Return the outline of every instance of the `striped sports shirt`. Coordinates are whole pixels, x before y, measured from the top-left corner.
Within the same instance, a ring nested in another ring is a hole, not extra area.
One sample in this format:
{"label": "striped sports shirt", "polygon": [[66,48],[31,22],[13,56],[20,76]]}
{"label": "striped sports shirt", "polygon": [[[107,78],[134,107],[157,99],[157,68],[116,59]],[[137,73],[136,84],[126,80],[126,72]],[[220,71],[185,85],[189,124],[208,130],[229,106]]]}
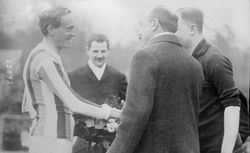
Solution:
{"label": "striped sports shirt", "polygon": [[43,42],[39,44],[33,49],[29,55],[24,67],[23,78],[24,76],[25,89],[24,93],[23,106],[24,111],[29,111],[35,119],[30,130],[30,135],[35,136],[49,138],[62,138],[70,140],[72,139],[73,133],[74,122],[71,111],[68,107],[69,103],[80,102],[81,104],[85,104],[86,112],[82,112],[83,114],[94,117],[100,118],[102,113],[102,107],[79,97],[72,91],[70,87],[70,83],[66,73],[62,65],[60,57],[57,53],[56,49],[44,40]]}

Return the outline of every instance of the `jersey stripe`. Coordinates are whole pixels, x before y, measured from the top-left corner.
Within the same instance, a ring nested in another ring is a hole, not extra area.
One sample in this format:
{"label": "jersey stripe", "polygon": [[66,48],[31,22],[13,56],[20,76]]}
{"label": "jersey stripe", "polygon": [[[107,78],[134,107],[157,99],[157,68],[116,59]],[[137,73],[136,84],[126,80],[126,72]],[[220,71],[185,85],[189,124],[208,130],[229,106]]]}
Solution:
{"label": "jersey stripe", "polygon": [[[66,117],[66,111],[65,113],[63,107],[59,107],[62,106],[63,106],[63,102],[61,100],[58,96],[54,94],[55,100],[57,106],[56,106],[58,114],[58,121],[56,122],[58,122],[57,126],[58,124],[57,130],[57,134],[59,138],[65,138],[69,137],[71,133],[70,134],[71,128],[70,119],[67,115]],[[55,62],[53,62],[60,76],[66,85],[68,86],[69,82],[70,81],[66,79],[68,78],[63,74],[61,66]],[[64,112],[63,114],[59,112]]]}
{"label": "jersey stripe", "polygon": [[32,89],[31,76],[30,78],[31,74],[31,64],[35,57],[42,52],[43,52],[43,50],[39,50],[32,55],[31,56],[29,59],[29,63],[28,64],[26,76],[27,80],[28,89],[29,89],[33,104],[34,107],[36,107],[36,100],[33,88]]}
{"label": "jersey stripe", "polygon": [[[31,65],[33,61],[37,55],[43,52],[43,50],[39,50],[37,51],[30,56],[28,63],[26,77],[27,84],[30,94],[32,101],[33,106],[37,113],[38,110],[35,96],[34,90],[32,85],[31,76]],[[35,130],[38,124],[36,124],[36,126],[32,129],[31,134],[32,135],[34,135]]]}
{"label": "jersey stripe", "polygon": [[55,105],[56,103],[57,117],[57,137],[60,138],[67,138],[66,129],[66,122],[65,119],[66,121],[65,117],[66,118],[63,104],[60,98],[55,94],[54,93]]}
{"label": "jersey stripe", "polygon": [[[72,130],[71,125],[72,127],[71,119],[72,121],[72,115],[70,111],[65,106],[63,102],[60,97],[59,97],[54,93],[53,95],[56,109],[55,111],[57,116],[55,123],[56,121],[56,137],[58,138],[62,138],[71,139],[72,136],[72,132],[69,130]],[[39,73],[43,75],[42,77],[44,80],[48,81],[47,83],[53,86],[53,82],[52,81],[48,75],[44,67],[41,67],[39,71]],[[60,79],[64,80],[63,78]],[[57,89],[54,87],[53,87],[53,88]],[[67,109],[67,111],[64,110]],[[61,75],[60,76],[61,78]]]}
{"label": "jersey stripe", "polygon": [[79,96],[69,85],[69,83],[67,83],[66,77],[64,75],[61,69],[60,65],[54,62],[54,64],[63,81],[64,81],[67,87],[71,92],[73,94],[74,94],[75,97],[79,99],[77,100],[79,100],[88,104],[92,105],[96,107],[102,108],[101,105],[99,105],[90,101]]}

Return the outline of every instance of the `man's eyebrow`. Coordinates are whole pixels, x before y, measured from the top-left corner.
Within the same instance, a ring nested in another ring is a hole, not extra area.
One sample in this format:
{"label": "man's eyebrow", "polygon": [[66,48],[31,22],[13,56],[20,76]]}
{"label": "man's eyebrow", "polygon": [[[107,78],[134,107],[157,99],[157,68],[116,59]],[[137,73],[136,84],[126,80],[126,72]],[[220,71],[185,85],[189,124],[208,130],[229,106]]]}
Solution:
{"label": "man's eyebrow", "polygon": [[72,29],[76,26],[72,25],[70,25],[65,28],[69,29]]}

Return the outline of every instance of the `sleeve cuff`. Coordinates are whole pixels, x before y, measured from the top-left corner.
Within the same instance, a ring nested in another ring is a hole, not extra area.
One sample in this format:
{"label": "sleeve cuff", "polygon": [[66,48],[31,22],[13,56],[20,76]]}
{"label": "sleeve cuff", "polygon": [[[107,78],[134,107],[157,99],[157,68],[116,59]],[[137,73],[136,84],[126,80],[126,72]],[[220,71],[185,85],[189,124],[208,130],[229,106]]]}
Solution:
{"label": "sleeve cuff", "polygon": [[238,98],[235,98],[231,99],[222,101],[222,104],[224,108],[231,106],[239,106],[240,107],[241,106],[240,101]]}

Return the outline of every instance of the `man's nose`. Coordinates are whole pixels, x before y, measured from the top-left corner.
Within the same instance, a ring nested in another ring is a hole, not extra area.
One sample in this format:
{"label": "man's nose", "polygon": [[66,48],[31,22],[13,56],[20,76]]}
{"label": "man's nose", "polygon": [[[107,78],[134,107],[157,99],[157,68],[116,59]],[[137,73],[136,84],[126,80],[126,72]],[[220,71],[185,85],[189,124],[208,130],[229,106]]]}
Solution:
{"label": "man's nose", "polygon": [[142,34],[140,33],[138,33],[138,39],[141,40],[142,40]]}
{"label": "man's nose", "polygon": [[70,37],[75,37],[77,35],[74,33],[70,33]]}
{"label": "man's nose", "polygon": [[98,52],[97,55],[98,58],[101,58],[102,57],[102,53],[100,52]]}

